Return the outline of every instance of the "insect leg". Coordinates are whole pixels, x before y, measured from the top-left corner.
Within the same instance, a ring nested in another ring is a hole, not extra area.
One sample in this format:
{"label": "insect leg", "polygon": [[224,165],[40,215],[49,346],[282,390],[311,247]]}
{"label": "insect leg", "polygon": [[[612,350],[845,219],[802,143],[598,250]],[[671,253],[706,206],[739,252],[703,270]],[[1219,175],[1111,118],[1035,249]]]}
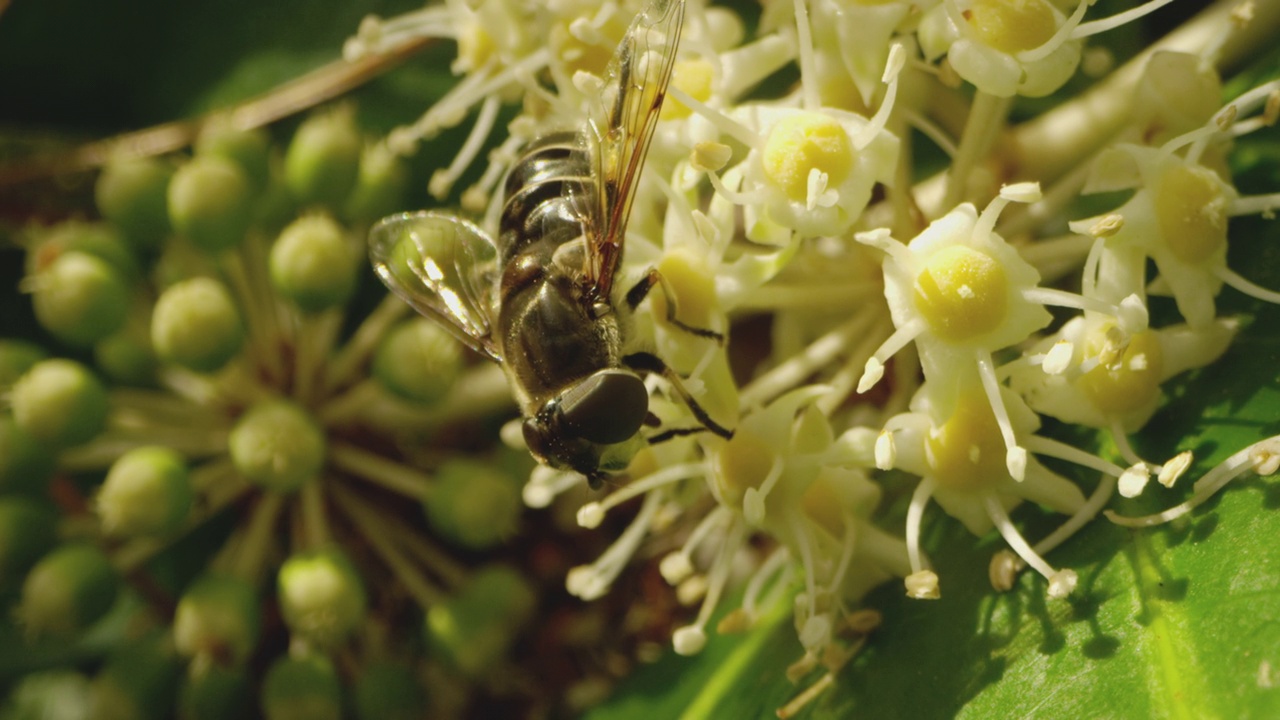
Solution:
{"label": "insect leg", "polygon": [[621,358],[624,364],[637,372],[659,374],[672,384],[683,401],[703,427],[721,437],[728,439],[732,437],[733,431],[725,428],[714,421],[691,395],[678,374],[657,356],[647,352],[637,352]]}
{"label": "insect leg", "polygon": [[695,336],[711,339],[723,346],[726,337],[721,333],[705,328],[694,327],[682,322],[676,318],[676,301],[675,294],[668,282],[656,268],[650,268],[646,275],[629,290],[626,295],[626,302],[629,309],[633,311],[648,295],[655,285],[660,287],[666,302],[666,317],[667,321],[679,328]]}

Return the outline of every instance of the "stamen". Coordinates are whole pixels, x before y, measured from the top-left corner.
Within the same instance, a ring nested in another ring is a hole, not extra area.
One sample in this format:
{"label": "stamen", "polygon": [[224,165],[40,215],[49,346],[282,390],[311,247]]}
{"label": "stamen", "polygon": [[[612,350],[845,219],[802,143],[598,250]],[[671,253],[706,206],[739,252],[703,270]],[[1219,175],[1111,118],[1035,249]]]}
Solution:
{"label": "stamen", "polygon": [[1280,304],[1280,292],[1270,290],[1252,283],[1228,268],[1224,266],[1214,269],[1214,274],[1226,284],[1242,293],[1263,301],[1275,304]]}
{"label": "stamen", "polygon": [[623,568],[633,555],[646,535],[664,496],[663,490],[659,489],[647,495],[641,508],[632,522],[619,536],[615,542],[592,564],[573,568],[568,574],[566,585],[567,592],[584,600],[594,600],[606,593]]}
{"label": "stamen", "polygon": [[1027,461],[1027,451],[1018,445],[1013,426],[1000,394],[1000,384],[995,372],[993,361],[989,352],[983,351],[978,353],[978,370],[989,403],[1001,432],[1006,448],[1006,468],[1014,480],[1020,482],[1024,480]]}
{"label": "stamen", "polygon": [[1020,63],[1032,63],[1046,58],[1069,41],[1079,39],[1075,37],[1088,6],[1092,4],[1091,0],[1079,0],[1076,9],[1045,43],[1035,48],[1017,53],[1016,58]]}
{"label": "stamen", "polygon": [[429,193],[439,201],[447,196],[453,185],[471,164],[482,148],[494,126],[501,103],[499,96],[491,96],[483,102],[477,119],[464,143],[448,168],[435,171],[429,182]]}
{"label": "stamen", "polygon": [[755,379],[741,390],[739,397],[740,406],[745,409],[764,403],[797,385],[817,370],[832,362],[844,352],[855,338],[861,336],[875,319],[872,313],[858,313],[849,321],[820,337],[799,353]]}
{"label": "stamen", "polygon": [[769,581],[784,571],[791,555],[785,546],[780,546],[775,549],[750,577],[746,585],[742,602],[742,609],[752,621],[758,617],[760,595]]}
{"label": "stamen", "polygon": [[929,563],[922,555],[919,544],[919,539],[924,511],[936,486],[936,481],[931,477],[924,477],[913,492],[906,519],[905,537],[910,565],[914,573],[928,569]]}
{"label": "stamen", "polygon": [[678,654],[691,655],[701,651],[706,642],[705,627],[718,604],[729,575],[733,557],[740,548],[744,537],[744,530],[741,524],[735,523],[731,529],[716,558],[708,578],[707,592],[695,622],[691,625],[680,628],[673,633],[673,647]]}
{"label": "stamen", "polygon": [[1231,481],[1250,470],[1274,472],[1280,465],[1280,436],[1273,436],[1253,444],[1237,452],[1209,471],[1195,483],[1193,497],[1177,506],[1156,514],[1138,517],[1120,515],[1112,511],[1105,511],[1106,517],[1114,523],[1126,527],[1148,527],[1169,522],[1187,514],[1209,499]]}
{"label": "stamen", "polygon": [[750,147],[759,147],[763,145],[763,140],[750,128],[722,112],[708,106],[704,103],[694,98],[679,88],[672,85],[667,90],[668,95],[712,123],[717,129]]}
{"label": "stamen", "polygon": [[804,110],[815,111],[821,106],[821,100],[818,88],[816,84],[816,55],[805,0],[794,0],[794,5],[799,51],[799,62],[801,74],[801,90]]}
{"label": "stamen", "polygon": [[889,338],[884,341],[871,358],[867,360],[863,375],[858,384],[857,392],[861,394],[869,390],[883,377],[884,367],[884,361],[891,357],[916,338],[927,326],[927,320],[922,317],[917,317],[895,331]]}
{"label": "stamen", "polygon": [[676,483],[701,474],[706,471],[703,463],[686,463],[668,467],[643,477],[610,494],[601,501],[585,503],[576,516],[581,527],[590,528],[598,527],[607,511],[632,498],[663,486]]}
{"label": "stamen", "polygon": [[887,86],[885,96],[875,114],[852,140],[855,147],[860,150],[866,148],[885,128],[894,106],[899,84],[899,75],[905,64],[906,53],[902,43],[894,43],[890,49],[882,79]]}
{"label": "stamen", "polygon": [[1074,572],[1069,570],[1059,571],[1050,566],[1025,540],[1009,518],[998,496],[994,493],[989,493],[982,499],[988,515],[1009,545],[1027,564],[1049,580],[1048,594],[1054,598],[1062,598],[1069,594],[1075,585],[1076,578]]}
{"label": "stamen", "polygon": [[1102,458],[1056,440],[1038,435],[1032,435],[1026,439],[1026,445],[1028,449],[1038,455],[1045,455],[1067,461],[1118,478],[1126,471],[1121,467]]}
{"label": "stamen", "polygon": [[[1108,17],[1081,24],[1071,35],[1071,40],[1080,39],[1116,28],[1134,21],[1169,4],[1175,0],[1152,0],[1142,5]],[[1081,5],[1088,5],[1083,1]]]}
{"label": "stamen", "polygon": [[767,497],[780,478],[785,464],[781,456],[775,456],[768,474],[759,488],[748,488],[745,492],[743,498],[743,515],[747,522],[754,527],[758,527],[763,523],[766,511],[765,504]]}

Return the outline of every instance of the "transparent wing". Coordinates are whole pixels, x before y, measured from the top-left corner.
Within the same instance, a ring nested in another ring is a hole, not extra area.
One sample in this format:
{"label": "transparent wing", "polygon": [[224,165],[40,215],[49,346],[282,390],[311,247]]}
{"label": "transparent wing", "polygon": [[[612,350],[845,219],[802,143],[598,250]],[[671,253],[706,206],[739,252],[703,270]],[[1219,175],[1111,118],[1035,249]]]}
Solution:
{"label": "transparent wing", "polygon": [[684,0],[652,0],[631,24],[608,68],[601,105],[583,128],[580,139],[590,154],[596,186],[595,197],[583,200],[588,248],[585,271],[591,296],[607,299],[621,258],[627,223],[635,191],[672,74],[684,13]]}
{"label": "transparent wing", "polygon": [[370,258],[376,272],[389,289],[422,314],[440,323],[466,345],[494,360],[502,360],[492,338],[495,286],[499,273],[497,249],[492,239],[473,223],[445,214],[429,212],[396,214],[383,219],[371,229],[369,239]]}

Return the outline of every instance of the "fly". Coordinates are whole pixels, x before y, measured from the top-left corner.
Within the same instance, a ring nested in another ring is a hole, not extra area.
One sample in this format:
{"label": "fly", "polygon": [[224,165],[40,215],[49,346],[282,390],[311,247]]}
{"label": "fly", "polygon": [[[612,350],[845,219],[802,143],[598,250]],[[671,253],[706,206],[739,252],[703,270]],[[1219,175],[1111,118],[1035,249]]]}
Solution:
{"label": "fly", "polygon": [[[684,0],[652,0],[629,28],[609,66],[602,110],[575,133],[553,133],[530,143],[507,177],[497,239],[469,221],[437,212],[406,213],[382,219],[370,232],[370,254],[375,270],[390,289],[424,315],[439,322],[465,344],[503,366],[522,413],[524,438],[531,452],[544,464],[584,474],[594,489],[605,475],[625,469],[643,426],[657,424],[641,374],[660,373],[670,380],[703,427],[727,438],[732,434],[711,420],[685,390],[676,373],[650,353],[622,354],[625,330],[614,303],[614,280],[622,259],[626,228],[636,188],[673,70],[684,11]],[[632,311],[660,278],[652,271],[621,300]],[[664,437],[691,431],[669,430]]]}

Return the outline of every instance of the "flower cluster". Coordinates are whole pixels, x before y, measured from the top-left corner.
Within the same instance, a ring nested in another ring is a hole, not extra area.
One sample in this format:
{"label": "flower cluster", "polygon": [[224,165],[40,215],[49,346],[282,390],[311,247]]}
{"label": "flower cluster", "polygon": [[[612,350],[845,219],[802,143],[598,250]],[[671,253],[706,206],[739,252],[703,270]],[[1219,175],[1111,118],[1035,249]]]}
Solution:
{"label": "flower cluster", "polygon": [[114,621],[130,628],[90,682],[75,674],[32,675],[16,690],[14,712],[35,712],[53,693],[82,702],[90,716],[232,718],[343,717],[349,704],[365,719],[457,713],[507,656],[538,602],[533,579],[503,561],[470,567],[454,556],[483,557],[518,530],[521,509],[519,479],[532,463],[523,454],[451,440],[441,428],[464,429],[510,407],[506,385],[496,368],[470,366],[446,332],[388,297],[363,318],[351,312],[357,283],[368,274],[363,240],[372,221],[402,205],[408,170],[384,144],[362,138],[350,106],[342,106],[306,119],[286,148],[276,148],[267,133],[216,121],[205,127],[191,156],[112,159],[95,181],[96,206],[103,219],[27,228],[25,280],[36,320],[62,358],[34,342],[0,339],[0,560],[0,592],[34,647],[69,647]]}
{"label": "flower cluster", "polygon": [[[628,235],[626,272],[658,268],[667,291],[636,315],[634,332],[679,372],[696,402],[735,434],[728,440],[706,433],[653,445],[634,459],[623,485],[577,511],[582,526],[596,528],[616,506],[644,497],[628,526],[601,558],[568,574],[568,591],[587,600],[602,596],[651,533],[684,538],[660,565],[682,602],[701,604],[694,621],[673,634],[677,653],[701,650],[712,614],[745,564],[752,567],[741,606],[720,623],[722,630],[745,627],[796,578],[795,623],[805,654],[796,672],[828,660],[862,593],[892,576],[903,577],[909,596],[936,599],[941,585],[918,542],[929,499],[979,536],[996,527],[1015,553],[996,556],[991,579],[1004,590],[1024,563],[1045,576],[1050,597],[1068,596],[1077,578],[1042,557],[1101,512],[1116,488],[1131,498],[1154,476],[1168,487],[1192,464],[1190,452],[1159,463],[1140,458],[1126,439],[1157,413],[1165,380],[1218,359],[1232,340],[1236,323],[1215,313],[1214,299],[1224,284],[1268,301],[1280,299],[1225,266],[1229,217],[1272,210],[1280,198],[1241,196],[1222,162],[1233,138],[1274,123],[1280,84],[1264,84],[1222,107],[1215,62],[1244,14],[1218,9],[1197,19],[1199,50],[1150,50],[1095,86],[1085,121],[1071,101],[1022,126],[1008,120],[1016,98],[1050,96],[1083,71],[1085,39],[1160,9],[1153,1],[1111,18],[1093,19],[1088,2],[959,0],[846,3],[769,1],[753,37],[727,9],[688,1],[680,51]],[[640,2],[558,3],[518,25],[482,23],[489,14],[517,17],[524,5],[495,1],[435,8],[389,21],[369,20],[347,50],[368,53],[400,32],[457,38],[459,88],[392,139],[424,137],[479,104],[473,137],[489,133],[495,103],[523,96],[525,106],[479,184],[462,194],[464,207],[495,213],[501,202],[492,181],[519,159],[513,149],[590,111],[580,88],[601,85],[597,51],[616,41],[623,18],[643,10]],[[880,527],[878,473],[892,469],[920,477],[901,532]],[[1038,434],[1042,416],[1110,431],[1119,455],[1115,461]],[[1033,546],[1009,516],[1025,499],[1068,517],[1060,529]],[[542,507],[578,481],[573,475],[538,467],[524,490],[527,503]],[[649,383],[663,425],[695,425],[668,382]],[[1130,199],[1095,217],[1067,222],[1080,196],[1125,190]],[[912,156],[917,132],[951,160],[937,177],[917,177]],[[762,101],[752,90],[787,64],[799,69],[799,80],[785,96]],[[1101,474],[1090,492],[1039,462],[1045,456]],[[1172,295],[1184,321],[1152,325],[1148,295]],[[769,336],[738,339],[733,332],[761,315],[770,321]],[[691,326],[731,332],[727,346],[686,331]],[[444,176],[474,159],[470,142]],[[1102,75],[1106,59],[1092,58],[1087,71]],[[527,32],[554,38],[549,48],[533,42]]]}

